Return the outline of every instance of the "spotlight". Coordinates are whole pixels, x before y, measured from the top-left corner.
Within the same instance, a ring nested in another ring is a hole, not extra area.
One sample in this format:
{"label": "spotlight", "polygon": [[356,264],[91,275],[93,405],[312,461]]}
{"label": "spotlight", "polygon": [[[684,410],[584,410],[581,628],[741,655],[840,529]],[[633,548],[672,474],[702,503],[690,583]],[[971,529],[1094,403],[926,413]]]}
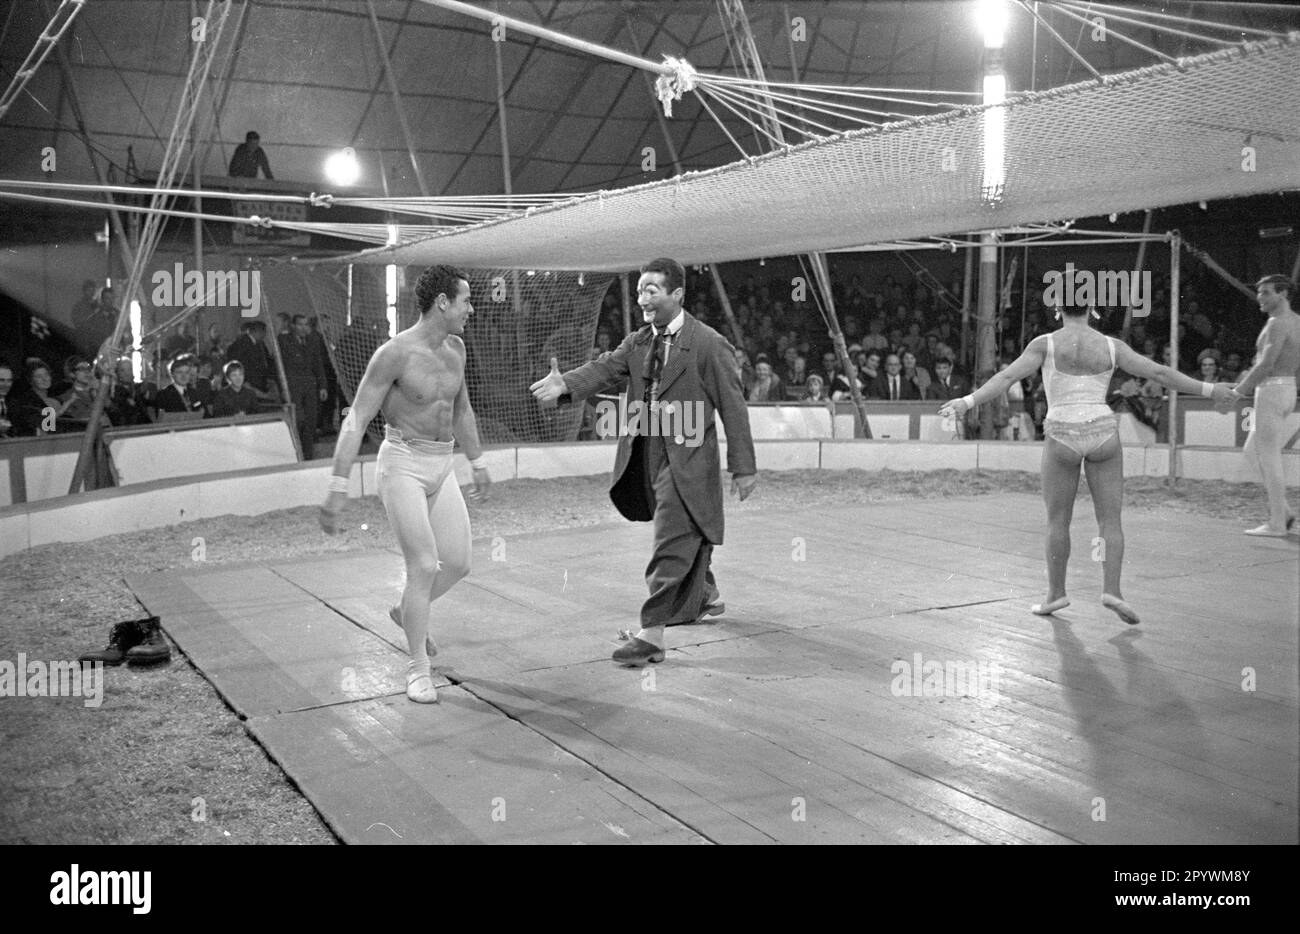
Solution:
{"label": "spotlight", "polygon": [[327,178],[333,185],[344,187],[354,185],[360,176],[360,167],[354,148],[349,147],[333,154],[326,160],[324,169]]}

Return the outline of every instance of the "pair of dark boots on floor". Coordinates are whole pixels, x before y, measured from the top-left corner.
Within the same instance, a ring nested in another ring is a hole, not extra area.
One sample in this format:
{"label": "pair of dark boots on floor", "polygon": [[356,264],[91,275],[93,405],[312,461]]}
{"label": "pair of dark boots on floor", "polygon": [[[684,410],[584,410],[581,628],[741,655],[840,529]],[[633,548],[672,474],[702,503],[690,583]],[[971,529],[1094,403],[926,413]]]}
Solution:
{"label": "pair of dark boots on floor", "polygon": [[83,663],[101,662],[108,666],[121,665],[124,661],[132,665],[152,665],[169,661],[171,657],[170,647],[160,627],[160,617],[154,616],[148,618],[121,622],[114,625],[110,633],[109,645],[101,651],[83,654],[78,660]]}

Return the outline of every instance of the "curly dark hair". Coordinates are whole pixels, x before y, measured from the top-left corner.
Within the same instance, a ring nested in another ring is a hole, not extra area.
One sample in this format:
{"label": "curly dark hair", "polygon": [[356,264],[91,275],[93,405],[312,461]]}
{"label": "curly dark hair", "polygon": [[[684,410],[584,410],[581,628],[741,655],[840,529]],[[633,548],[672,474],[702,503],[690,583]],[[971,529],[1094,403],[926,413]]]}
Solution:
{"label": "curly dark hair", "polygon": [[681,264],[671,258],[661,257],[650,261],[641,267],[640,273],[659,273],[663,275],[666,290],[670,293],[685,286],[685,271]]}
{"label": "curly dark hair", "polygon": [[468,283],[468,276],[460,269],[445,265],[435,265],[425,270],[418,281],[415,292],[419,311],[422,315],[431,308],[439,294],[445,295],[453,302],[458,294],[458,280],[464,280]]}
{"label": "curly dark hair", "polygon": [[1293,297],[1294,293],[1294,285],[1288,276],[1281,274],[1271,274],[1263,277],[1257,281],[1256,286],[1257,288],[1264,285],[1271,285],[1274,292],[1284,293],[1289,299]]}

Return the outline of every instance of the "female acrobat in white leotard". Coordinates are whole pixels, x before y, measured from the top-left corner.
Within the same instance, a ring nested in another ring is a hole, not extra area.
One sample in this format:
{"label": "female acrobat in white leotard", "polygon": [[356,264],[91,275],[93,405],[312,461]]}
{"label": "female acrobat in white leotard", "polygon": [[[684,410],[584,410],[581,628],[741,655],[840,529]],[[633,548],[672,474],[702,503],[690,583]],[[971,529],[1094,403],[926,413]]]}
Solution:
{"label": "female acrobat in white leotard", "polygon": [[1094,505],[1103,546],[1104,587],[1101,602],[1128,624],[1138,624],[1139,616],[1123,598],[1120,585],[1124,546],[1121,518],[1123,490],[1122,453],[1116,416],[1104,402],[1112,373],[1117,367],[1132,375],[1152,379],[1174,390],[1211,396],[1221,405],[1230,405],[1237,397],[1227,385],[1202,383],[1140,355],[1127,346],[1090,328],[1085,308],[1058,310],[1063,325],[1056,332],[1034,339],[1018,359],[969,396],[949,401],[939,413],[959,418],[971,407],[993,399],[1041,367],[1049,409],[1044,422],[1045,441],[1042,458],[1042,483],[1048,523],[1046,547],[1048,592],[1043,602],[1030,607],[1033,613],[1047,616],[1069,605],[1065,585],[1070,546],[1070,526],[1082,462]]}

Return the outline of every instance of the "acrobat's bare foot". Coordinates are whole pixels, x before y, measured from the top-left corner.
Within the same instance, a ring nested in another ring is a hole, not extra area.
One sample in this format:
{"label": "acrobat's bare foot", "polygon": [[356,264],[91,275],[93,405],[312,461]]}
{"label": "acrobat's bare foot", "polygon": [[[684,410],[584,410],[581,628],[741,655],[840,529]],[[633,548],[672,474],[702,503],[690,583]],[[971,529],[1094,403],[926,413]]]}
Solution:
{"label": "acrobat's bare foot", "polygon": [[[430,659],[438,655],[439,649],[431,634],[426,634],[426,653]],[[392,621],[404,630],[401,619],[401,615],[400,606],[395,606],[390,609],[389,617]]]}
{"label": "acrobat's bare foot", "polygon": [[1134,625],[1140,624],[1140,619],[1135,610],[1122,599],[1110,594],[1103,594],[1101,598],[1102,605],[1116,613],[1125,624]]}
{"label": "acrobat's bare foot", "polygon": [[1057,611],[1070,605],[1070,600],[1064,596],[1042,603],[1031,605],[1031,612],[1037,615],[1052,615]]}

